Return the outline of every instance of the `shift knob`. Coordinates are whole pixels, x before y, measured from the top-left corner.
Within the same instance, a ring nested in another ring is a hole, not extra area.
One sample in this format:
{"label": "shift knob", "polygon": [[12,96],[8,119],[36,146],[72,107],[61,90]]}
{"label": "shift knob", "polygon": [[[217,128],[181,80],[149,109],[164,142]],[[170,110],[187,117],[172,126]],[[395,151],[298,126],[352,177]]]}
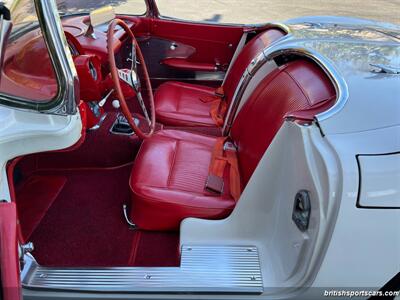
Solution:
{"label": "shift knob", "polygon": [[117,109],[121,107],[120,106],[119,100],[113,100],[112,102],[112,106]]}

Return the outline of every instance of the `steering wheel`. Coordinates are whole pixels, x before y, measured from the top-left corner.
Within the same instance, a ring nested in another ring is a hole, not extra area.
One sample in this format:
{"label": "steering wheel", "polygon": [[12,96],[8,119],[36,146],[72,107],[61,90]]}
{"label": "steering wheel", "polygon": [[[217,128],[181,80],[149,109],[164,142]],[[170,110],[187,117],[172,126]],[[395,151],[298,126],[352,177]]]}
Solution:
{"label": "steering wheel", "polygon": [[[108,55],[111,75],[117,97],[120,103],[121,110],[130,126],[139,138],[144,139],[148,138],[154,133],[155,125],[155,117],[154,98],[150,80],[144,59],[140,48],[134,35],[127,24],[122,19],[115,19],[109,24],[107,35],[107,39]],[[116,25],[118,25],[124,29],[131,39],[132,43],[131,57],[132,63],[130,69],[118,69],[116,65],[114,49],[114,33]],[[120,80],[128,84],[132,89],[136,97],[143,112],[143,114],[149,126],[148,132],[144,132],[135,121],[133,116],[127,105],[121,86]],[[143,71],[146,87],[148,91],[151,113],[151,118],[149,115],[142,96],[142,90],[137,68],[137,59],[138,59]]]}

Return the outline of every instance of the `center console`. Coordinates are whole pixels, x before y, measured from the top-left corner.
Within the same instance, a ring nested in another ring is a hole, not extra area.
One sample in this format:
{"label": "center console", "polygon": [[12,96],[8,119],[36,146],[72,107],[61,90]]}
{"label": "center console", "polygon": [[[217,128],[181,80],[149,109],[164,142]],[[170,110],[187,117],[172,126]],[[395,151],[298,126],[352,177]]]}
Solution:
{"label": "center console", "polygon": [[[134,133],[125,116],[121,113],[119,113],[116,118],[111,128],[110,127],[110,131],[112,134],[129,135],[133,135]],[[134,118],[134,121],[137,127],[140,125],[140,119],[136,118]]]}

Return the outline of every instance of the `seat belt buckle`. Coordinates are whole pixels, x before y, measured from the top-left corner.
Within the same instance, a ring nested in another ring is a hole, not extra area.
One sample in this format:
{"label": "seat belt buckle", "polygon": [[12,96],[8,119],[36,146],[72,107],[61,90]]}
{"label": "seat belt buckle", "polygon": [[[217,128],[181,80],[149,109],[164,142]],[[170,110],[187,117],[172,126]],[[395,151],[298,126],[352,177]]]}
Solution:
{"label": "seat belt buckle", "polygon": [[237,147],[236,146],[233,142],[228,141],[226,142],[225,143],[223,149],[226,151],[232,151],[236,152],[237,151]]}
{"label": "seat belt buckle", "polygon": [[216,176],[212,174],[209,174],[206,181],[205,190],[212,193],[220,195],[223,193],[224,185],[224,183],[223,178]]}

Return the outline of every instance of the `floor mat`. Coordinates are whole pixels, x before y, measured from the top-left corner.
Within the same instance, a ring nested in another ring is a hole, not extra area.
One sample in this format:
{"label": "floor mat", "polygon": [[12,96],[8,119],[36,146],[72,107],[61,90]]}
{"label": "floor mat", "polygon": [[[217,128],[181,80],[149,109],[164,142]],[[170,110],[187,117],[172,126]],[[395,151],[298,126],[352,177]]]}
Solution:
{"label": "floor mat", "polygon": [[66,182],[66,177],[62,176],[37,176],[39,175],[30,177],[18,187],[16,191],[18,195],[18,213],[20,224],[22,234],[25,240],[29,239],[32,233],[45,215],[55,199],[56,199]]}
{"label": "floor mat", "polygon": [[[85,171],[59,171],[40,174],[40,176],[57,176],[61,174],[67,178],[64,188],[53,203],[29,239],[34,243],[35,248],[33,255],[40,264],[47,266],[72,267],[97,267],[138,265],[147,266],[178,265],[178,234],[168,233],[152,233],[130,230],[123,218],[122,205],[130,202],[129,178],[132,165],[128,165],[120,168]],[[32,208],[26,207],[24,209],[30,210]],[[132,259],[132,252],[136,253]]]}

